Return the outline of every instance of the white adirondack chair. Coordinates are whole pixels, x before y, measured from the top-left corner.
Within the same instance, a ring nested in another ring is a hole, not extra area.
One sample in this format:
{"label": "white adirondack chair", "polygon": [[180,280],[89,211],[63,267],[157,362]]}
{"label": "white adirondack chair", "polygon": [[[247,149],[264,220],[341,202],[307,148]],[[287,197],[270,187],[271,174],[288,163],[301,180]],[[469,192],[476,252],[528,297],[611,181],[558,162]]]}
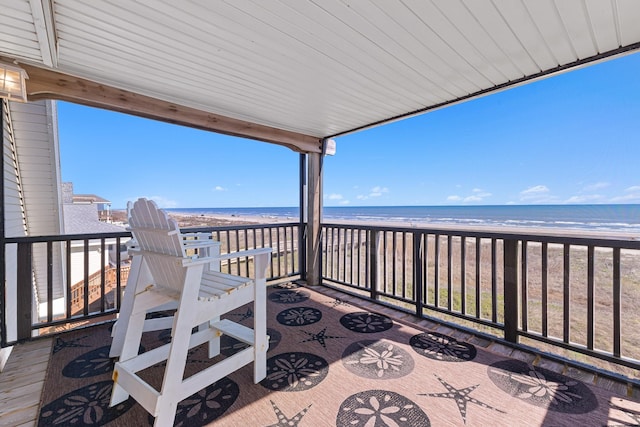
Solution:
{"label": "white adirondack chair", "polygon": [[[189,248],[175,221],[171,219],[150,200],[140,199],[133,204],[129,225],[137,245],[140,265],[136,274],[142,279],[150,278],[150,282],[144,286],[137,286],[133,295],[128,322],[119,324],[117,335],[124,334],[120,359],[115,365],[113,376],[114,383],[111,401],[111,407],[131,396],[155,418],[154,426],[169,426],[173,423],[178,402],[249,363],[254,362],[254,382],[257,383],[266,377],[266,354],[268,347],[268,337],[266,333],[266,270],[271,249],[264,248],[223,255],[191,256],[186,253]],[[178,306],[173,319],[171,343],[141,354],[138,351],[147,313],[173,304]],[[183,380],[185,366],[189,349],[208,342],[210,358],[220,353],[220,337],[223,333],[248,344],[249,347]],[[224,259],[254,256],[254,279],[224,273],[208,267]],[[220,315],[253,301],[254,325],[252,329],[226,319],[220,320]],[[166,360],[166,364],[162,384],[158,392],[135,373]],[[199,327],[197,332],[191,333],[195,326]]]}
{"label": "white adirondack chair", "polygon": [[[128,242],[128,253],[132,257],[130,270],[121,305],[118,318],[112,329],[112,341],[109,354],[109,358],[119,358],[122,352],[126,332],[133,307],[134,296],[144,290],[153,280],[147,265],[144,261],[139,247],[136,241],[133,239]],[[181,233],[186,250],[196,251],[202,257],[216,257],[220,255],[220,242],[212,240],[212,233]],[[168,329],[172,327],[173,321],[173,316],[165,316],[146,319],[144,323],[143,332],[147,332]],[[163,306],[153,307],[150,311],[161,312],[177,309],[177,301],[173,300]],[[131,214],[134,202],[127,202],[127,212],[128,224],[132,221]],[[219,271],[219,263],[214,263],[204,267]]]}

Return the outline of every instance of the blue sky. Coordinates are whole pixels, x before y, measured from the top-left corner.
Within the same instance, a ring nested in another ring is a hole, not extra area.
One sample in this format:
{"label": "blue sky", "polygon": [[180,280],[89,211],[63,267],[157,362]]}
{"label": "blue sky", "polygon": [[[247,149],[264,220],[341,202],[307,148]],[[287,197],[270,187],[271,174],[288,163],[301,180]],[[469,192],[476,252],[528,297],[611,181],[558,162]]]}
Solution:
{"label": "blue sky", "polygon": [[[338,138],[336,155],[324,159],[324,206],[483,205],[527,204],[640,203],[640,54],[634,54],[574,71],[402,121]],[[75,193],[93,193],[111,200],[114,208],[124,208],[127,201],[143,196],[153,198],[164,208],[298,206],[299,155],[284,147],[210,133],[106,111],[60,102],[58,106],[62,180],[74,182]]]}

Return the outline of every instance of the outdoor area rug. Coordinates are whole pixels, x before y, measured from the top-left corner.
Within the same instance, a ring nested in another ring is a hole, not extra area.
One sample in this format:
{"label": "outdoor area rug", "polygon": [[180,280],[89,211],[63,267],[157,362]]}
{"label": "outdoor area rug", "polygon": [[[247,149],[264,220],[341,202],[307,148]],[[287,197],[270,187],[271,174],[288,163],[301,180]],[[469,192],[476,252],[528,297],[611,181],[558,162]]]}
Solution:
{"label": "outdoor area rug", "polygon": [[[444,334],[424,329],[308,288],[288,284],[268,288],[268,332],[270,336],[267,378],[257,385],[252,382],[252,363],[179,403],[175,421],[176,426],[337,426],[341,427],[408,426],[604,426],[640,424],[640,403],[609,391],[554,372],[494,353]],[[114,361],[108,357],[110,342],[110,325],[101,325],[56,336],[44,387],[39,420],[39,426],[134,426],[151,425],[154,419],[131,398],[113,408],[108,407],[112,385],[111,377]],[[210,363],[204,345],[190,352],[187,365],[190,375]],[[170,341],[168,330],[144,334],[141,351]],[[140,374],[157,387],[161,381],[164,365],[156,365]],[[253,320],[252,310],[247,306],[229,314],[233,320],[249,325]],[[241,349],[240,342],[223,337],[221,358]]]}

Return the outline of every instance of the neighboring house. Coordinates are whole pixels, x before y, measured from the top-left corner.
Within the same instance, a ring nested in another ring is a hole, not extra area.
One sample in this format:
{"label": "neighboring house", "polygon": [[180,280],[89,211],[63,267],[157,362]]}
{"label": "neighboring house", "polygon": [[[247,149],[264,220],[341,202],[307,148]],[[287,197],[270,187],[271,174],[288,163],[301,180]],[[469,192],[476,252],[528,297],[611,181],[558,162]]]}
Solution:
{"label": "neighboring house", "polygon": [[99,196],[92,194],[73,194],[73,204],[92,204],[96,206],[99,220],[106,222],[111,222],[111,202]]}
{"label": "neighboring house", "polygon": [[[66,272],[70,276],[71,289],[72,315],[76,310],[84,308],[83,301],[85,276],[89,278],[89,284],[90,302],[98,296],[100,291],[101,275],[104,270],[106,277],[106,293],[112,292],[115,285],[115,280],[114,276],[118,251],[121,255],[121,264],[129,262],[125,244],[130,239],[123,239],[118,243],[117,239],[106,240],[103,254],[100,240],[89,240],[86,252],[88,270],[85,273],[85,247],[83,241],[76,241],[71,244],[70,253],[70,271]],[[126,229],[122,226],[103,221],[100,217],[101,211],[105,212],[104,205],[110,205],[109,201],[98,196],[77,195],[73,193],[73,183],[62,183],[62,189],[64,228],[64,234],[86,234],[120,232]]]}
{"label": "neighboring house", "polygon": [[[75,202],[76,198],[74,194],[73,203],[63,203],[64,234],[82,234],[101,233],[120,232],[126,229],[122,226],[116,225],[99,220],[99,207],[95,204],[79,204]],[[89,275],[101,270],[102,265],[106,268],[111,266],[115,266],[117,250],[116,243],[118,242],[114,239],[107,242],[106,252],[103,263],[101,251],[100,242],[95,240],[89,242]],[[72,286],[84,279],[84,247],[83,242],[79,241],[72,245],[71,258],[71,280]],[[123,240],[121,246],[126,242]]]}

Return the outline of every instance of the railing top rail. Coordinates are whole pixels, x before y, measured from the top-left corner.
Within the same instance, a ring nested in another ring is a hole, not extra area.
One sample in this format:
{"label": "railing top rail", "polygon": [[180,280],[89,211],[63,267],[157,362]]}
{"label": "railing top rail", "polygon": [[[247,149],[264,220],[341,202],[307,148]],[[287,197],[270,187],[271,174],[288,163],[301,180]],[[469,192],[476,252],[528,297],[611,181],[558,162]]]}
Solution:
{"label": "railing top rail", "polygon": [[[52,242],[76,240],[85,240],[117,238],[131,237],[131,231],[125,230],[121,232],[96,233],[76,234],[51,235],[29,236],[24,236],[6,237],[4,240],[5,243],[29,243]],[[181,227],[186,232],[207,232],[255,229],[264,229],[278,227],[284,227],[299,226],[300,222],[288,222],[285,223],[251,224],[220,226],[194,227]]]}
{"label": "railing top rail", "polygon": [[79,240],[83,240],[87,239],[91,240],[96,239],[103,239],[131,237],[131,232],[127,231],[120,232],[97,233],[79,234],[48,235],[36,236],[7,237],[4,240],[5,243],[29,243],[52,242]]}
{"label": "railing top rail", "polygon": [[[498,231],[494,229],[474,229],[435,227],[408,227],[385,225],[372,225],[353,223],[322,223],[323,227],[380,231],[405,232],[426,234],[447,235],[463,237],[504,239],[574,245],[608,247],[626,249],[640,249],[640,236],[622,235],[611,237],[601,237],[598,233],[586,234],[579,236],[563,234],[567,231],[546,229],[542,231],[525,232],[520,231]],[[5,243],[22,243],[51,242],[92,239],[102,239],[131,237],[131,233],[127,231],[117,232],[80,234],[5,237]],[[185,232],[208,232],[290,227],[296,227],[301,224],[297,222],[289,222],[285,223],[251,224],[205,227],[184,227]]]}
{"label": "railing top rail", "polygon": [[566,230],[554,230],[534,231],[527,233],[520,231],[497,231],[493,229],[474,229],[435,227],[409,227],[347,223],[322,223],[323,227],[380,231],[405,232],[425,234],[445,235],[480,238],[491,238],[509,240],[515,240],[587,246],[597,246],[626,249],[640,249],[640,236],[622,235],[611,237],[601,237],[597,232],[590,235],[585,231],[581,236],[568,235]]}
{"label": "railing top rail", "polygon": [[222,226],[180,227],[186,232],[205,232],[220,231],[235,230],[258,229],[278,228],[285,227],[296,227],[300,225],[300,222],[281,222],[277,223],[267,223],[245,224],[241,224]]}

